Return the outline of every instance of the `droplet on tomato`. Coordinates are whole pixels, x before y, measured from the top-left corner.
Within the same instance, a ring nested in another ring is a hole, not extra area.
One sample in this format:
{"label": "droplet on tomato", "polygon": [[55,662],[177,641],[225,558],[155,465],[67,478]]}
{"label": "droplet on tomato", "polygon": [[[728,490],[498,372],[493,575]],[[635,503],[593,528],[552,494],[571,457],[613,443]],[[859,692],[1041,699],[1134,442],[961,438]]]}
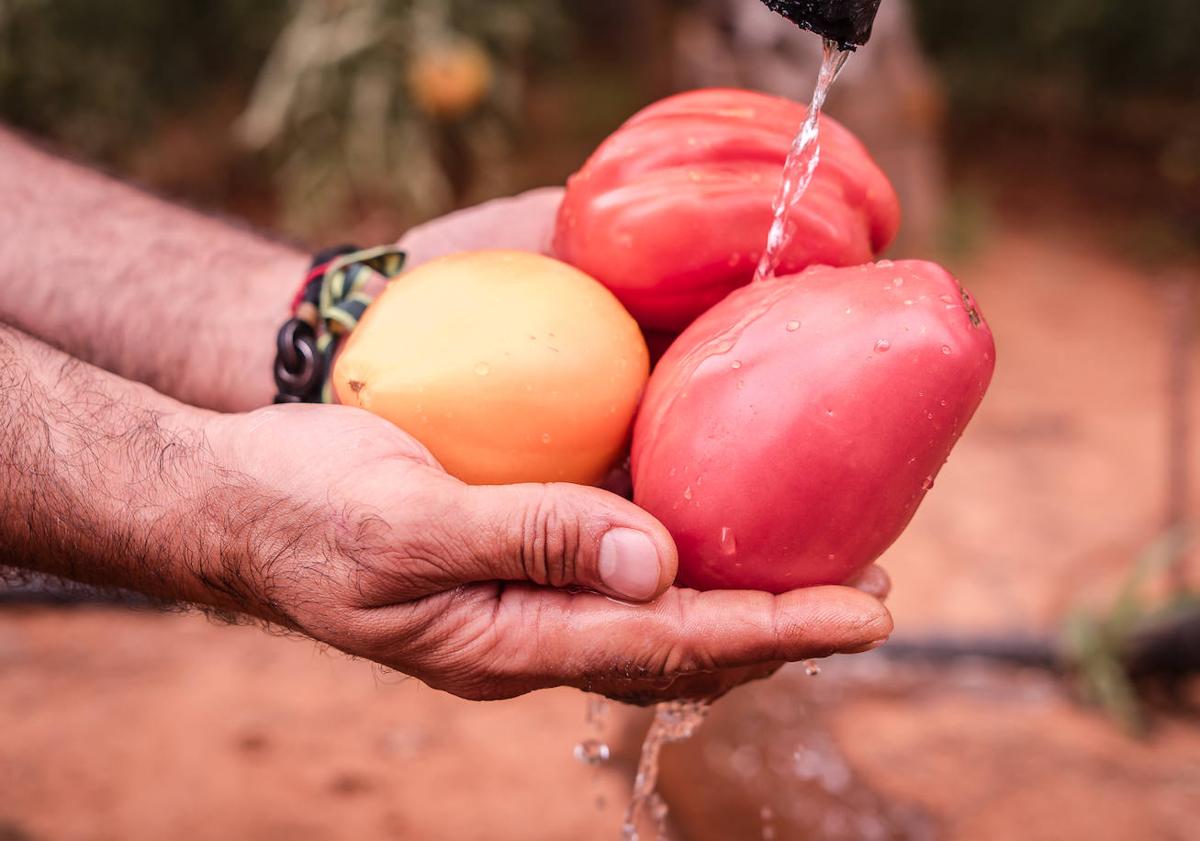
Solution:
{"label": "droplet on tomato", "polygon": [[922,484],[922,490],[927,491],[931,490],[934,486],[935,482],[933,475],[927,476]]}
{"label": "droplet on tomato", "polygon": [[490,372],[490,367],[487,363],[481,362],[475,366],[474,371],[478,376],[487,376]]}
{"label": "droplet on tomato", "polygon": [[721,551],[724,555],[732,557],[737,554],[737,548],[736,539],[733,530],[729,527],[722,527],[720,537],[720,547]]}
{"label": "droplet on tomato", "polygon": [[787,332],[794,332],[798,330],[801,326],[801,322],[797,320],[792,320],[787,322],[786,327]]}
{"label": "droplet on tomato", "polygon": [[891,346],[891,342],[885,339],[879,339],[874,346],[875,351],[879,353],[884,353],[890,350]]}

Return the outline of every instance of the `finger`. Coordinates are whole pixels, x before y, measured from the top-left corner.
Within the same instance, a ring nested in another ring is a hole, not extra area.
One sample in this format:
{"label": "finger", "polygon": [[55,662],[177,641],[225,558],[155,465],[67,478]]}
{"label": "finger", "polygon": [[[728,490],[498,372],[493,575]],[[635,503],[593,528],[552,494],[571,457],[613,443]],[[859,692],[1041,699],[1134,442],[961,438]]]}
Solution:
{"label": "finger", "polygon": [[888,573],[883,568],[873,564],[855,578],[848,582],[846,586],[853,587],[874,597],[881,600],[886,600],[892,589],[892,582]]}
{"label": "finger", "polygon": [[450,586],[479,581],[526,581],[547,587],[581,587],[630,601],[649,601],[667,589],[675,577],[677,562],[676,548],[668,532],[653,516],[629,502],[599,489],[568,484],[462,487],[450,509],[456,513],[451,521],[441,520],[439,542],[450,563],[443,564]]}
{"label": "finger", "polygon": [[650,606],[620,605],[589,594],[569,594],[511,588],[501,596],[501,605],[493,624],[496,639],[504,640],[504,650],[494,654],[516,673],[541,675],[549,682],[575,685],[618,677],[646,680],[756,666],[773,662],[791,662],[868,649],[882,643],[892,632],[892,618],[881,601],[849,587],[820,587],[794,591],[780,596],[748,591],[717,591],[707,592],[673,589]]}
{"label": "finger", "polygon": [[550,187],[529,191],[514,197],[494,200],[474,207],[452,213],[411,229],[398,243],[407,255],[406,268],[414,268],[432,259],[460,252],[484,249],[513,249],[550,255],[555,221],[563,193],[562,187]]}

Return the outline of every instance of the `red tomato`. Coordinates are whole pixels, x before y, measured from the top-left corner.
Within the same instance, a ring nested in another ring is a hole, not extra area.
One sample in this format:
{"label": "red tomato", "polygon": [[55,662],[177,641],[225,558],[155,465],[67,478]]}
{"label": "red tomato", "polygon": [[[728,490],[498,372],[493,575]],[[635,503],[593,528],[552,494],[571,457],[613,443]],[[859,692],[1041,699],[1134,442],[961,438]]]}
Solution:
{"label": "red tomato", "polygon": [[[570,182],[558,217],[554,246],[558,257],[600,280],[611,289],[644,327],[677,332],[734,289],[750,281],[765,244],[785,160],[807,108],[788,100],[746,91],[717,89],[696,91],[668,98],[639,112],[604,142]],[[841,266],[865,263],[883,250],[898,232],[900,210],[893,188],[859,141],[833,118],[821,118],[821,162],[808,192],[790,216],[795,232],[778,271],[781,276],[818,264]]]}
{"label": "red tomato", "polygon": [[652,376],[634,430],[632,461],[635,501],[660,519],[675,537],[680,553],[678,584],[701,589],[759,589],[778,593],[804,586],[845,582],[876,559],[904,530],[984,395],[994,367],[994,340],[971,297],[948,272],[930,262],[883,262],[851,268],[816,267],[798,275],[753,284],[734,293],[697,320],[670,349]]}

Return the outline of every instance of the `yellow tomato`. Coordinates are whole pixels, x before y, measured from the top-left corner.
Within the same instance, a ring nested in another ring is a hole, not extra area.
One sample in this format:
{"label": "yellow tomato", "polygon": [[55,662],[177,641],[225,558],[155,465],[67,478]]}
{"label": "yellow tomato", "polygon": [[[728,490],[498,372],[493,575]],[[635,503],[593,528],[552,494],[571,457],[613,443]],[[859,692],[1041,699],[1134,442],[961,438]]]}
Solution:
{"label": "yellow tomato", "polygon": [[491,61],[486,52],[473,41],[465,40],[424,49],[417,53],[409,67],[408,78],[410,90],[417,105],[428,114],[439,118],[452,119],[463,116],[478,106],[491,87],[493,74]]}
{"label": "yellow tomato", "polygon": [[648,351],[636,322],[602,284],[562,262],[536,254],[513,251],[484,251],[455,255],[428,263],[395,279],[367,311],[336,362],[333,381],[339,400],[389,419],[422,442],[451,474],[476,485],[531,481],[599,482],[622,451],[649,372]]}

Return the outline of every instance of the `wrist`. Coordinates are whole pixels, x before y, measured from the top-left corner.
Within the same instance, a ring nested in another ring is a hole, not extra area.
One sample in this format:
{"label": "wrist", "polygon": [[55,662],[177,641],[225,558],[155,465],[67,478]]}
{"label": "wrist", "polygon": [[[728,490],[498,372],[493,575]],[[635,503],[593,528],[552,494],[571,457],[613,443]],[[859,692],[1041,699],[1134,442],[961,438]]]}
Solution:
{"label": "wrist", "polygon": [[276,478],[274,448],[280,445],[271,428],[283,419],[280,408],[271,407],[246,414],[204,414],[202,430],[208,461],[186,509],[192,543],[196,548],[187,561],[188,574],[199,590],[198,601],[221,610],[239,613],[292,629],[305,629],[306,622],[297,618],[291,594],[298,591],[297,581],[329,565],[333,542],[328,538],[329,519],[324,508],[290,486],[286,476]]}

